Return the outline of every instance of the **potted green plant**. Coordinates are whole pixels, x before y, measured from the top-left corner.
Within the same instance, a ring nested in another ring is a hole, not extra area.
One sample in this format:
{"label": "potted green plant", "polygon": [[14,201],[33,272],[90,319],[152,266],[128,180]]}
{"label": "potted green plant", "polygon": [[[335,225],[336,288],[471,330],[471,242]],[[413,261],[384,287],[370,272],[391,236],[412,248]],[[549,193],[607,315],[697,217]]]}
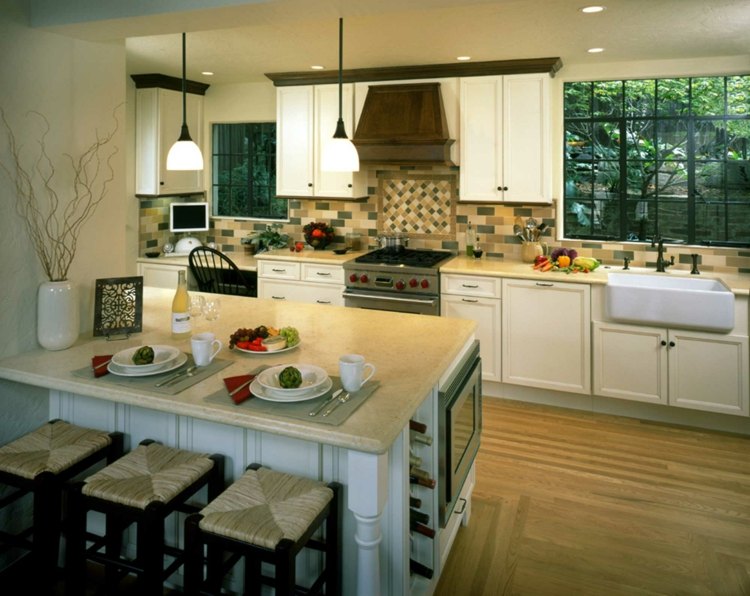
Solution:
{"label": "potted green plant", "polygon": [[252,232],[243,241],[244,244],[254,247],[256,253],[260,253],[269,250],[279,248],[287,248],[289,240],[289,235],[281,232],[282,223],[275,223],[273,224],[267,224],[265,230]]}

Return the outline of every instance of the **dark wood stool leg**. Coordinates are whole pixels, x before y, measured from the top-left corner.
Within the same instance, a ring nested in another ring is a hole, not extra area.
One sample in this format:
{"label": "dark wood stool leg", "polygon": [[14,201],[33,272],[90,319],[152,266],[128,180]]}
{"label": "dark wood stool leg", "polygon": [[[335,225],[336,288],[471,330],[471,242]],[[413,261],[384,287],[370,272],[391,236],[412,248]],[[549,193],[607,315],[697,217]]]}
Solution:
{"label": "dark wood stool leg", "polygon": [[187,596],[196,596],[200,594],[204,576],[203,543],[201,537],[201,531],[198,524],[203,517],[199,514],[191,514],[185,519],[184,528],[184,545],[185,551],[184,574],[184,594]]}
{"label": "dark wood stool leg", "polygon": [[84,593],[84,589],[86,578],[86,558],[85,554],[86,542],[86,512],[82,493],[83,483],[79,482],[71,487],[68,496],[68,531],[66,543],[66,559],[65,570],[66,574],[65,589],[66,596],[79,596]]}
{"label": "dark wood stool leg", "polygon": [[[108,558],[113,560],[121,556],[122,550],[123,535],[125,530],[129,524],[122,517],[114,512],[110,512],[106,514],[105,529],[105,552]],[[120,570],[114,565],[105,565],[105,584],[107,594],[114,592],[121,576]]]}
{"label": "dark wood stool leg", "polygon": [[33,542],[31,558],[33,565],[33,569],[39,571],[31,578],[33,584],[37,586],[43,591],[49,591],[56,580],[56,573],[58,561],[61,526],[61,485],[55,475],[49,472],[43,472],[34,479],[33,498]]}
{"label": "dark wood stool leg", "polygon": [[258,558],[249,554],[245,554],[244,559],[244,581],[245,595],[250,596],[260,596],[262,587],[262,583],[260,578],[261,574],[261,560]]}
{"label": "dark wood stool leg", "polygon": [[291,540],[286,539],[282,539],[276,547],[275,576],[275,591],[276,596],[293,596],[295,592],[296,578],[295,557],[291,550],[294,544]]}
{"label": "dark wood stool leg", "polygon": [[342,553],[340,532],[342,512],[341,507],[342,484],[333,482],[327,485],[333,492],[333,497],[329,505],[329,512],[326,522],[325,542],[326,540],[325,558],[326,580],[325,592],[327,596],[340,596],[342,588],[341,571],[341,559]]}
{"label": "dark wood stool leg", "polygon": [[144,514],[138,522],[137,533],[137,545],[138,557],[141,561],[143,568],[142,581],[143,593],[149,596],[158,596],[163,594],[163,583],[162,578],[164,567],[164,516],[161,512],[162,505],[158,504],[151,504],[145,508]]}

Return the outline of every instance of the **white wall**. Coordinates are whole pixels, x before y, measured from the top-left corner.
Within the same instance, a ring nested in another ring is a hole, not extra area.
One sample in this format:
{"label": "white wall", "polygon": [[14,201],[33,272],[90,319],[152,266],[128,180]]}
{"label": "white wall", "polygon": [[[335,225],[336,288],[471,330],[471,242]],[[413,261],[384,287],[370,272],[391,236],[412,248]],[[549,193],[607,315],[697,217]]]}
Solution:
{"label": "white wall", "polygon": [[[51,126],[46,147],[60,172],[65,170],[62,153],[78,154],[93,140],[97,128],[103,132],[111,127],[113,109],[119,105],[120,127],[114,141],[119,150],[113,161],[115,178],[104,201],[80,234],[77,252],[68,278],[78,284],[81,298],[81,329],[89,335],[93,325],[93,300],[95,279],[125,275],[130,264],[126,254],[126,221],[132,221],[133,198],[126,196],[125,157],[127,151],[125,129],[125,44],[98,44],[79,41],[30,28],[27,24],[26,2],[22,0],[0,0],[0,87],[3,91],[0,102],[13,129],[19,132],[19,142],[31,148],[35,141],[27,114],[30,109],[44,114]],[[45,277],[21,220],[14,211],[15,188],[4,173],[0,172],[0,277],[2,284],[0,291],[0,358],[39,348],[36,339],[36,293],[39,284]],[[20,386],[0,381],[0,445],[19,430],[8,426],[10,411],[22,406],[24,395]],[[8,164],[9,155],[5,134],[0,130],[0,160]],[[65,188],[61,186],[59,195],[66,196]]]}

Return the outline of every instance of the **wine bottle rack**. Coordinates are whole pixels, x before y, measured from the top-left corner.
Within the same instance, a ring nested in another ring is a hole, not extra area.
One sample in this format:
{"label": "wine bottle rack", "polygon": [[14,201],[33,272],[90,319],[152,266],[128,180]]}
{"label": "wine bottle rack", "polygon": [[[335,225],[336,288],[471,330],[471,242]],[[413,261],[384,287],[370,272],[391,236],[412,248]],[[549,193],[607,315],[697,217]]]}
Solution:
{"label": "wine bottle rack", "polygon": [[412,594],[433,591],[427,588],[440,571],[436,568],[438,561],[438,487],[437,476],[438,472],[437,443],[434,436],[437,426],[437,411],[436,400],[428,399],[416,411],[409,424],[409,500],[408,521],[410,536],[409,568],[411,575]]}

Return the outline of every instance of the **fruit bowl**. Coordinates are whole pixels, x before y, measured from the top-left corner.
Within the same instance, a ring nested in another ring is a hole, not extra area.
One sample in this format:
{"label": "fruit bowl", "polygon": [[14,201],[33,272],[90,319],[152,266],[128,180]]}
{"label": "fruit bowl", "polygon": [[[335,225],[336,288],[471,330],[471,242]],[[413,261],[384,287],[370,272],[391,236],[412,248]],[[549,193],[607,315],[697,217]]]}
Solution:
{"label": "fruit bowl", "polygon": [[306,242],[316,250],[324,249],[324,248],[334,241],[334,228],[323,222],[312,222],[307,224],[303,227],[303,231]]}

